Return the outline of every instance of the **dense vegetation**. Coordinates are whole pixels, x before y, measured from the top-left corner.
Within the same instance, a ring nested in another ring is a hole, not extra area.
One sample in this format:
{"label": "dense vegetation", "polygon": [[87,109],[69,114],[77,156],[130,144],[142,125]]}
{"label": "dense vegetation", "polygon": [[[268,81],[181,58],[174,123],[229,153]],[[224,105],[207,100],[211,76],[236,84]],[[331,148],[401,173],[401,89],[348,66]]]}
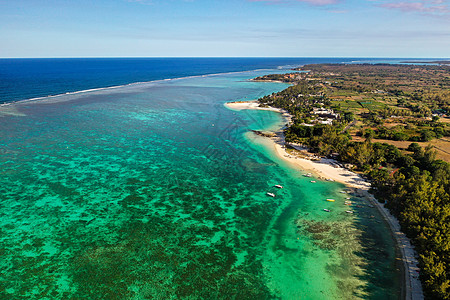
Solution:
{"label": "dense vegetation", "polygon": [[[310,150],[324,156],[334,155],[354,170],[362,173],[370,179],[372,184],[371,192],[390,209],[399,220],[405,233],[411,238],[419,255],[421,270],[420,276],[427,299],[450,299],[450,164],[436,158],[436,150],[431,146],[421,147],[416,141],[435,141],[449,136],[450,132],[446,117],[450,110],[450,68],[446,66],[368,65],[309,65],[301,69],[311,72],[257,78],[261,80],[282,80],[295,84],[281,92],[259,99],[261,105],[268,105],[286,109],[294,116],[293,123],[285,131],[287,141],[300,143],[308,146]],[[400,149],[389,140],[411,140],[407,148]],[[441,153],[450,152],[447,140],[438,140]],[[377,137],[383,139],[374,142]]]}

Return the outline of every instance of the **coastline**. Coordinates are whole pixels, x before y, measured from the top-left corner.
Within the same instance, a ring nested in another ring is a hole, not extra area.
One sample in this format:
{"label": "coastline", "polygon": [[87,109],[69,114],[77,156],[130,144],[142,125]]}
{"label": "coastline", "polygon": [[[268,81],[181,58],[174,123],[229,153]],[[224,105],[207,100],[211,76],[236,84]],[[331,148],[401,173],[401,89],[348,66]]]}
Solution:
{"label": "coastline", "polygon": [[[370,188],[370,184],[358,175],[355,173],[341,167],[337,167],[337,161],[330,159],[322,159],[319,161],[314,161],[294,156],[290,154],[286,151],[287,148],[285,143],[283,130],[281,129],[275,132],[275,136],[267,139],[272,141],[271,146],[276,155],[292,165],[305,171],[310,172],[320,179],[325,179],[336,181],[344,184],[347,186],[352,188],[368,190]],[[267,110],[281,113],[286,119],[287,123],[291,123],[291,117],[288,112],[277,108],[269,107],[259,107],[256,101],[245,101],[240,102],[234,102],[226,103],[225,106],[230,109],[238,111],[245,109]]]}
{"label": "coastline", "polygon": [[[323,158],[319,161],[314,161],[292,155],[286,151],[287,149],[283,129],[279,128],[274,137],[265,137],[269,141],[275,155],[284,160],[295,168],[310,172],[320,179],[339,182],[355,190],[355,192],[362,196],[374,206],[376,207],[389,227],[393,237],[401,254],[403,265],[403,289],[402,298],[409,300],[417,300],[424,299],[422,287],[418,274],[420,270],[418,266],[417,255],[411,242],[401,230],[401,227],[398,221],[389,211],[384,205],[377,201],[374,196],[369,193],[370,183],[357,174],[346,169],[340,166],[336,160]],[[240,101],[238,102],[231,102],[224,104],[227,108],[238,111],[245,109],[268,110],[281,113],[289,125],[292,117],[287,111],[281,109],[270,107],[259,107],[258,101]]]}

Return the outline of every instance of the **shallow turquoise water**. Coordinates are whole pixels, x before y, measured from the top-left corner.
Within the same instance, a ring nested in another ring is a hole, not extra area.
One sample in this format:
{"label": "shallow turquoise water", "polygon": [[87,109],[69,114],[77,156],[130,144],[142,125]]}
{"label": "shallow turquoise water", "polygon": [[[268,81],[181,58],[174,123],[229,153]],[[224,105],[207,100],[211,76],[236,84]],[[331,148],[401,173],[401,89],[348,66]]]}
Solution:
{"label": "shallow turquoise water", "polygon": [[[265,129],[283,123],[278,114],[266,111],[230,111],[223,106],[224,102],[253,99],[286,88],[285,84],[252,82],[246,80],[264,73],[247,72],[158,82],[79,94],[56,97],[37,102],[25,102],[1,108],[0,127],[0,196],[1,259],[0,297],[11,299],[187,299],[210,298],[265,299],[273,298],[294,299],[398,299],[399,273],[396,267],[394,245],[387,228],[376,213],[362,202],[354,215],[346,215],[341,184],[318,181],[314,186],[299,172],[273,156],[264,141],[247,133],[248,129]],[[323,213],[324,204],[333,210],[332,214]],[[330,196],[337,200],[332,204],[322,201]],[[268,191],[278,193],[276,198],[266,197]],[[286,188],[276,191],[273,184],[282,184]]]}

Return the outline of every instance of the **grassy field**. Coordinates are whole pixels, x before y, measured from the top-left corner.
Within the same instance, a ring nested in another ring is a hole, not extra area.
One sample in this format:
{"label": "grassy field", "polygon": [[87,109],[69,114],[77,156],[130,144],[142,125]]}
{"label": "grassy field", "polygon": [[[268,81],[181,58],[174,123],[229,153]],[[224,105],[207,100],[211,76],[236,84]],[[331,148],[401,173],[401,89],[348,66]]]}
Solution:
{"label": "grassy field", "polygon": [[[443,160],[450,163],[450,138],[445,137],[440,139],[436,139],[429,142],[417,142],[420,146],[424,148],[429,145],[433,146],[437,154],[436,158]],[[393,145],[402,150],[406,150],[412,142],[408,141],[397,141],[382,139],[372,139],[372,142],[376,142],[385,143]],[[364,141],[364,138],[361,137],[354,134],[352,134],[352,140],[357,141]]]}
{"label": "grassy field", "polygon": [[[270,105],[275,105],[291,111],[302,122],[317,122],[316,117],[310,113],[314,107],[321,107],[330,108],[345,118],[346,124],[350,123],[346,129],[353,134],[372,131],[375,139],[405,148],[412,142],[420,142],[422,146],[430,143],[436,147],[439,157],[449,161],[450,148],[444,137],[450,138],[450,66],[376,65],[364,65],[318,64],[304,66],[301,70],[311,70],[299,78],[286,75],[271,75],[270,79],[286,80],[300,87],[289,92],[264,100]],[[441,118],[432,117],[437,111]],[[334,124],[340,123],[342,120],[334,120]]]}

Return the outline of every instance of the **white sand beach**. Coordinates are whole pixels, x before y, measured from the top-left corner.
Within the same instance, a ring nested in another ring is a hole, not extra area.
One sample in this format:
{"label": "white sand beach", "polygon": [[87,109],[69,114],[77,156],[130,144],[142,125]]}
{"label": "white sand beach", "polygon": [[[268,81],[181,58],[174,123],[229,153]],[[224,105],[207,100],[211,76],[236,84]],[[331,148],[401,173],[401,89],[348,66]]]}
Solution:
{"label": "white sand beach", "polygon": [[260,107],[258,102],[256,100],[254,101],[245,101],[229,102],[224,104],[226,107],[232,110],[236,110],[237,111],[245,109],[251,109],[266,110],[278,112],[285,114],[287,112],[281,109],[272,107]]}

